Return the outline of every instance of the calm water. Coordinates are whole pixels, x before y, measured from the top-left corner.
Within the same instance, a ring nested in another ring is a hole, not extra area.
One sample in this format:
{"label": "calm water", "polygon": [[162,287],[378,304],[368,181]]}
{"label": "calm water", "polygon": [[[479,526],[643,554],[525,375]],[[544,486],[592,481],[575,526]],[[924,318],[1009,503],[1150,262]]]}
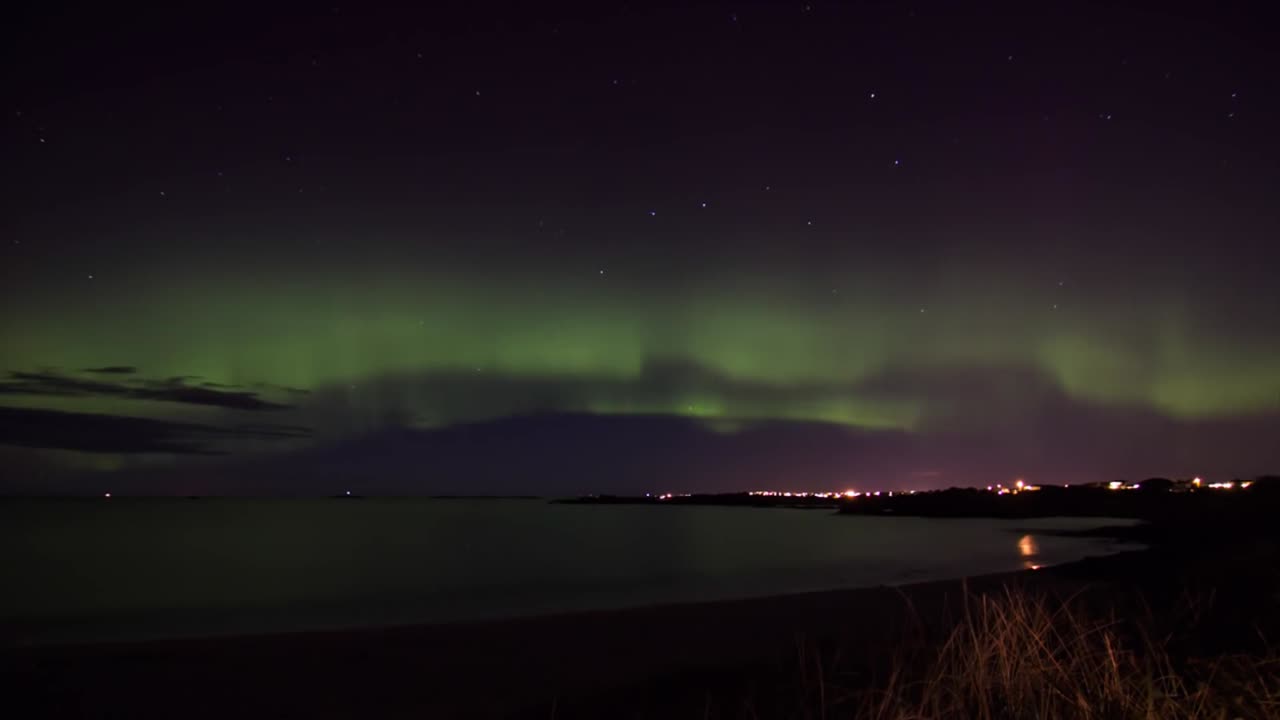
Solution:
{"label": "calm water", "polygon": [[0,630],[5,644],[125,639],[235,632],[259,632],[483,618],[913,582],[1054,564],[1128,547],[1106,540],[1054,537],[1033,530],[1092,527],[1129,521],[1062,519],[1013,521],[843,517],[820,511],[739,508],[551,505],[541,501],[337,500],[116,500],[0,502],[0,534],[5,558],[0,568]]}

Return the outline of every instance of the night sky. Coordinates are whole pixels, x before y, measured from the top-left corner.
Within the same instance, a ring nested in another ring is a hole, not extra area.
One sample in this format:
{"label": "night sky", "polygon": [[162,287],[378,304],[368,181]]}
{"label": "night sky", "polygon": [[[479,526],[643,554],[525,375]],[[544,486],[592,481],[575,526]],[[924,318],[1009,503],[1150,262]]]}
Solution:
{"label": "night sky", "polygon": [[0,491],[208,493],[527,493],[934,487],[1009,481],[1078,482],[1163,475],[1246,476],[1280,469],[1280,250],[1279,50],[1265,18],[1211,4],[1178,5],[793,2],[758,3],[420,4],[383,10],[335,1],[306,6],[30,4],[5,23],[0,235]]}

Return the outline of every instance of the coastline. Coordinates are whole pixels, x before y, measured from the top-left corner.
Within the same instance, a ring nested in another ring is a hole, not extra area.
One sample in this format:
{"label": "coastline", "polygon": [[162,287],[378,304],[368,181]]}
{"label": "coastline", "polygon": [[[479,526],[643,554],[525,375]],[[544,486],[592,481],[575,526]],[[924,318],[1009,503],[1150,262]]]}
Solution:
{"label": "coastline", "polygon": [[1279,546],[1270,525],[1258,521],[1272,504],[1241,499],[1231,513],[1170,517],[1063,533],[1145,543],[1147,549],[1122,551],[1036,569],[907,584],[454,623],[88,645],[52,645],[0,650],[0,673],[14,689],[12,700],[32,717],[93,717],[170,718],[178,707],[183,717],[269,716],[276,717],[664,717],[707,701],[772,691],[774,700],[789,697],[798,662],[816,649],[836,647],[843,662],[865,669],[850,681],[867,685],[908,646],[945,634],[980,596],[1042,598],[1051,605],[1071,604],[1100,619],[1146,618],[1177,636],[1190,622],[1198,631],[1177,646],[1183,657],[1211,658],[1256,650],[1259,639],[1280,637]]}
{"label": "coastline", "polygon": [[1154,549],[1085,559],[1048,568],[891,587],[884,586],[743,599],[448,624],[72,646],[47,646],[7,650],[0,654],[0,667],[34,717],[169,716],[177,703],[186,717],[221,717],[253,707],[253,715],[336,717],[359,715],[390,716],[502,717],[525,711],[543,717],[552,703],[564,707],[638,686],[677,687],[688,678],[734,674],[776,664],[795,654],[798,639],[839,636],[869,650],[893,646],[897,637],[922,618],[940,618],[959,611],[968,596],[1018,587],[1065,596],[1132,577],[1135,569],[1149,566]]}

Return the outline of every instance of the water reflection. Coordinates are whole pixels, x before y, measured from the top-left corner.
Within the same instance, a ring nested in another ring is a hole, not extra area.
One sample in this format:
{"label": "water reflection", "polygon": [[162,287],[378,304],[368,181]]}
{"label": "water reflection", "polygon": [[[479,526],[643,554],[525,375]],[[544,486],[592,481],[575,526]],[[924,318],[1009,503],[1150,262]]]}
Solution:
{"label": "water reflection", "polygon": [[1018,550],[1023,559],[1024,568],[1033,570],[1041,568],[1041,564],[1034,562],[1039,554],[1039,547],[1032,535],[1026,534],[1021,537],[1018,542]]}

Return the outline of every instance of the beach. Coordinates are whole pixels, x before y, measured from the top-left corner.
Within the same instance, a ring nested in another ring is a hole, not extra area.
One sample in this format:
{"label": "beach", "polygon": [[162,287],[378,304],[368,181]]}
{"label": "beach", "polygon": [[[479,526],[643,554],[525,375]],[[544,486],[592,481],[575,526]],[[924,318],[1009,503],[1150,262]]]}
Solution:
{"label": "beach", "polygon": [[576,717],[599,704],[660,703],[707,685],[721,686],[751,679],[753,671],[771,673],[795,660],[799,647],[835,639],[871,658],[889,653],[912,628],[958,612],[969,597],[1010,588],[1028,588],[1064,596],[1092,589],[1115,597],[1113,586],[1147,583],[1149,591],[1173,581],[1171,576],[1154,577],[1152,552],[1134,552],[1041,570],[888,588],[833,591],[733,601],[583,613],[480,623],[13,650],[4,655],[4,674],[26,717],[211,717],[244,716],[297,717],[500,717],[524,714],[530,717]]}
{"label": "beach", "polygon": [[[574,718],[613,717],[806,717],[822,715],[830,704],[853,703],[915,657],[930,655],[974,609],[1037,604],[1055,617],[1066,606],[1083,619],[1065,639],[1068,644],[1100,627],[1188,669],[1239,659],[1250,673],[1278,667],[1270,642],[1280,635],[1277,572],[1280,547],[1268,522],[1271,497],[1250,495],[1224,507],[1230,512],[1170,516],[1151,524],[1084,531],[1085,535],[1122,538],[1148,547],[1032,569],[910,584],[521,617],[310,632],[286,632],[163,640],[12,647],[0,652],[7,700],[26,717],[95,718],[347,717]],[[1009,528],[1008,543],[1018,542],[1019,531]]]}

